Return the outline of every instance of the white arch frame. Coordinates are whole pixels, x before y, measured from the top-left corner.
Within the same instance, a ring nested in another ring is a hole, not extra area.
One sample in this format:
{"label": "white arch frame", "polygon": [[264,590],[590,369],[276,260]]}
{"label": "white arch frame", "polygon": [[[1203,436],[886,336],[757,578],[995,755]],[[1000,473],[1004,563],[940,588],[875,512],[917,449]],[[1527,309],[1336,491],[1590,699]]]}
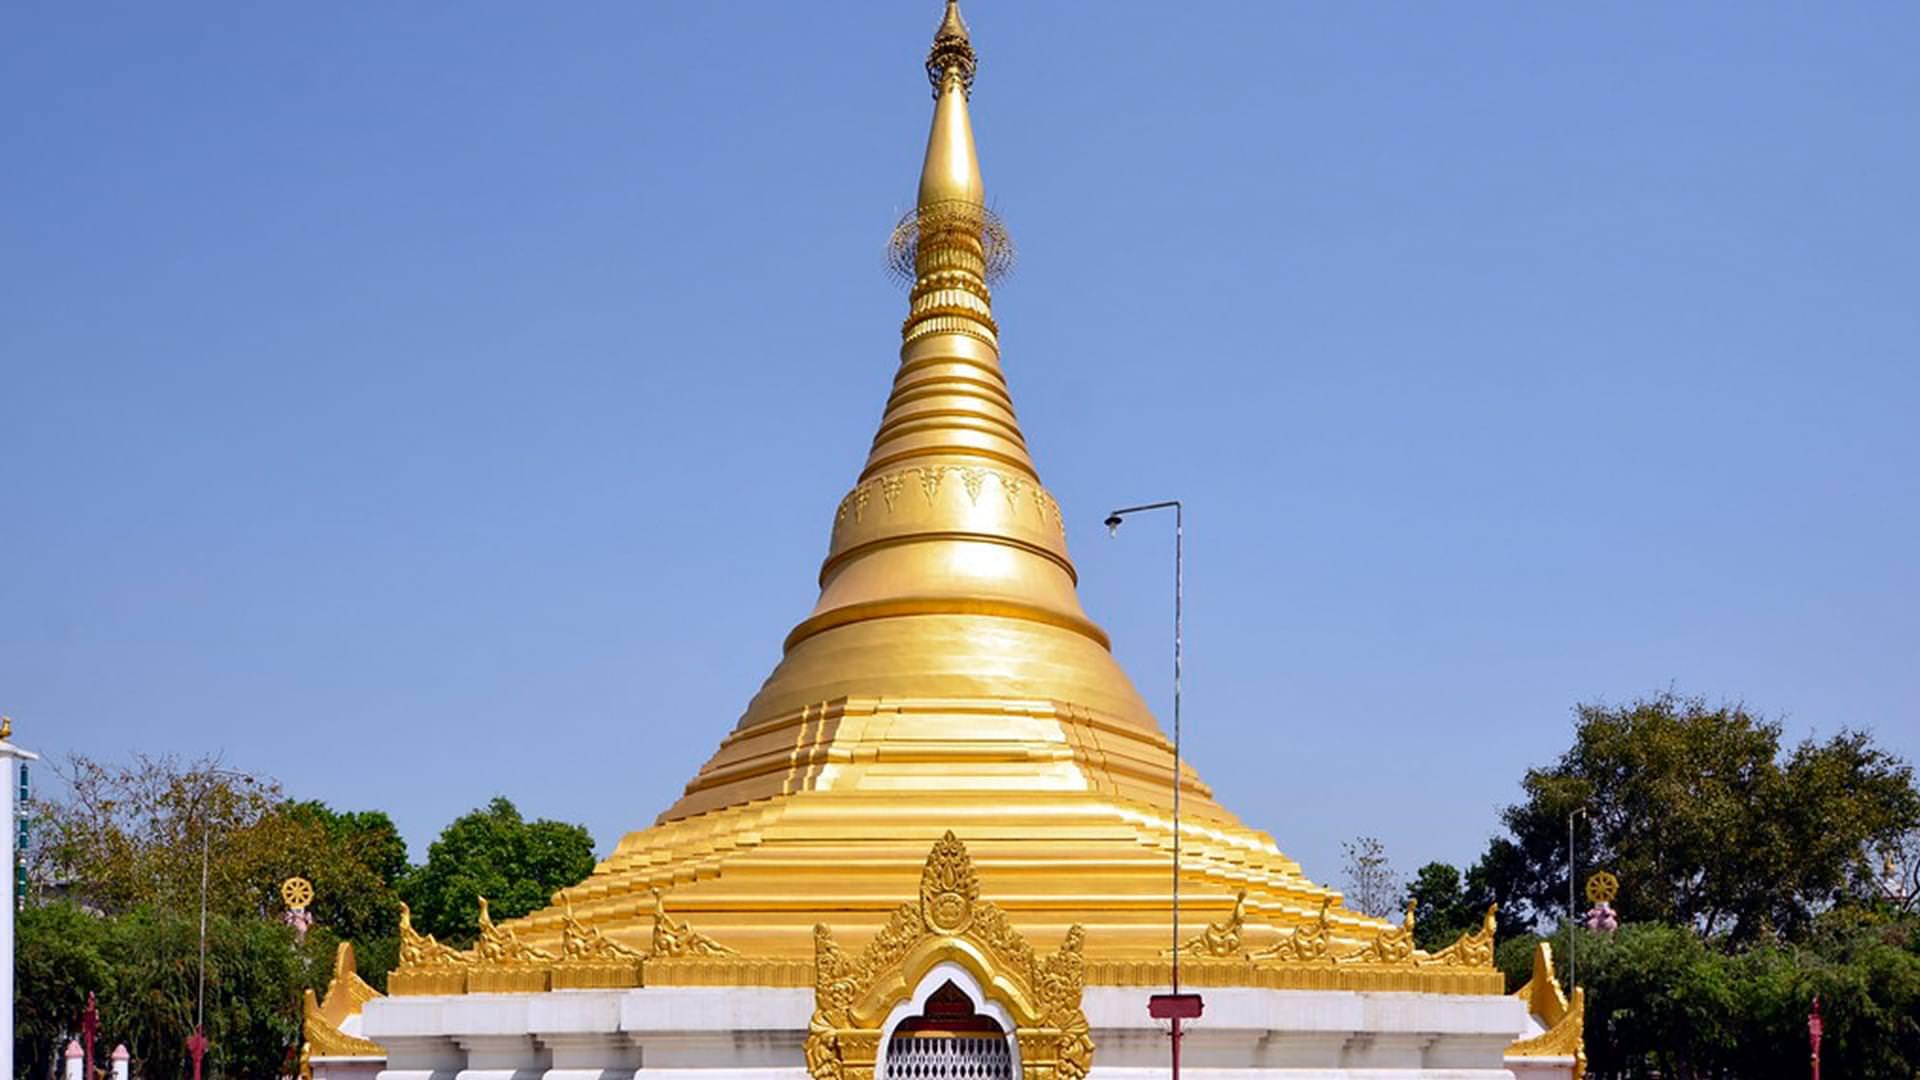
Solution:
{"label": "white arch frame", "polygon": [[1017,1031],[1013,1018],[1001,1004],[988,997],[973,974],[961,965],[952,961],[941,961],[928,970],[908,998],[890,1011],[882,1028],[875,1068],[876,1080],[884,1080],[887,1074],[887,1057],[896,1027],[905,1020],[923,1014],[928,1000],[945,983],[951,981],[972,1001],[976,1011],[991,1017],[1000,1025],[1011,1054],[1012,1074],[1016,1078],[1023,1075]]}

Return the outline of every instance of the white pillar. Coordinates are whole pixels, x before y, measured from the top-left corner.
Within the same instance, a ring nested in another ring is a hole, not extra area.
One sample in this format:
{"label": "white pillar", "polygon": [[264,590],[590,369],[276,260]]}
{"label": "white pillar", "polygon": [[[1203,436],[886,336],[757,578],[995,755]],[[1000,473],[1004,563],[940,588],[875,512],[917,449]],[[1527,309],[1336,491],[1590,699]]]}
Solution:
{"label": "white pillar", "polygon": [[[14,1077],[14,991],[15,959],[14,926],[18,899],[15,894],[16,779],[15,760],[28,761],[37,760],[37,755],[17,747],[10,741],[0,739],[0,784],[4,791],[0,796],[0,870],[4,871],[5,886],[0,891],[0,1030],[8,1034],[0,1039],[0,1078]],[[67,1073],[70,1080],[78,1080],[81,1066],[74,1054],[79,1051],[76,1044],[68,1050]]]}
{"label": "white pillar", "polygon": [[84,1052],[77,1040],[71,1040],[66,1049],[64,1057],[64,1080],[83,1080]]}
{"label": "white pillar", "polygon": [[129,1061],[130,1055],[123,1043],[116,1046],[111,1056],[111,1080],[129,1080]]}

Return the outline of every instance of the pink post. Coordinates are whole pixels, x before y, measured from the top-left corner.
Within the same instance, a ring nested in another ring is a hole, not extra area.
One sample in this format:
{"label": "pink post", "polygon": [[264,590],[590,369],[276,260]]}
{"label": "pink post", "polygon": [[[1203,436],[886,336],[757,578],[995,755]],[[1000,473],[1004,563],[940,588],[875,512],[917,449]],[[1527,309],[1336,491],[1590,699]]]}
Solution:
{"label": "pink post", "polygon": [[197,1027],[185,1042],[193,1063],[193,1080],[201,1080],[203,1058],[210,1043],[201,1027]]}
{"label": "pink post", "polygon": [[1817,993],[1813,999],[1808,1021],[1811,1049],[1811,1070],[1812,1080],[1820,1080],[1820,1049],[1823,1030],[1823,1021],[1820,1010],[1820,1000]]}

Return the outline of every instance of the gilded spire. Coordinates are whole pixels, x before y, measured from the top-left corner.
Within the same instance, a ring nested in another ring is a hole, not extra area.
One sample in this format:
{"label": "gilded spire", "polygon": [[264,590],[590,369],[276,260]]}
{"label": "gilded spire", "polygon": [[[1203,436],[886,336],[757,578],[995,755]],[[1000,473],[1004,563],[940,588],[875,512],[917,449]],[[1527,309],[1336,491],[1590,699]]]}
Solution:
{"label": "gilded spire", "polygon": [[[750,807],[823,806],[830,820],[848,820],[841,798],[896,814],[904,807],[943,816],[943,829],[968,814],[996,814],[1014,798],[1126,800],[1137,819],[1104,818],[1126,845],[1122,863],[1137,859],[1142,831],[1166,837],[1153,809],[1168,802],[1172,748],[1109,650],[1107,636],[1082,609],[1059,504],[1043,485],[1018,421],[1002,361],[990,287],[1011,258],[1006,232],[986,206],[967,99],[976,59],[957,5],[948,2],[926,63],[936,91],[918,200],[892,236],[892,269],[910,285],[894,381],[864,466],[834,512],[816,605],[786,636],[783,655],[728,739],[662,818],[663,828],[696,830]],[[1189,769],[1181,774],[1190,821],[1232,822]],[[893,833],[861,823],[841,835],[853,844],[892,844]],[[1295,869],[1274,851],[1261,872],[1288,875]],[[650,841],[629,839],[613,863],[635,856]],[[703,923],[721,924],[724,909],[696,907]],[[788,851],[771,831],[753,840]],[[1159,859],[1148,857],[1156,884],[1164,880]],[[695,874],[689,896],[711,891]]]}
{"label": "gilded spire", "polygon": [[984,206],[984,190],[968,112],[968,100],[977,62],[965,24],[959,15],[957,0],[948,0],[946,11],[927,58],[925,67],[933,87],[936,104],[916,205],[923,212],[950,202],[962,202]]}
{"label": "gilded spire", "polygon": [[957,0],[947,0],[943,17],[926,61],[926,69],[936,97],[941,95],[949,71],[962,83],[963,92],[970,91],[977,62],[967,26],[960,14]]}

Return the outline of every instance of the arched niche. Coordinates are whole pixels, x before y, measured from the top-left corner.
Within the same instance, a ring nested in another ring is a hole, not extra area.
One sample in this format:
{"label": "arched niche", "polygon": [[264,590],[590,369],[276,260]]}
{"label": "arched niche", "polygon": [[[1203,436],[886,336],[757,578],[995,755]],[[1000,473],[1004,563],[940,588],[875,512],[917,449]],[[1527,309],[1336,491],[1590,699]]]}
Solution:
{"label": "arched niche", "polygon": [[923,975],[910,997],[893,1007],[882,1026],[875,1075],[878,1080],[946,1080],[950,1078],[1004,1080],[1022,1076],[1016,1022],[1007,1009],[986,994],[970,970],[950,961],[936,964]]}

